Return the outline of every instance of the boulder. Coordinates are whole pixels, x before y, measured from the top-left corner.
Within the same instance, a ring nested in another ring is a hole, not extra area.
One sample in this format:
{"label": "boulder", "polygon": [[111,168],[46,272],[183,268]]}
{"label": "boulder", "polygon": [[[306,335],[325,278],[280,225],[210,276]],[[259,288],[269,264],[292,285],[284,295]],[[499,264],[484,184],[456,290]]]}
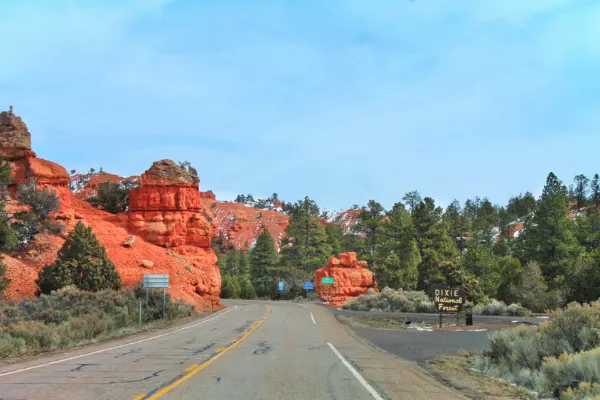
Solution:
{"label": "boulder", "polygon": [[154,266],[154,262],[153,262],[149,260],[141,260],[141,265],[145,268],[152,268]]}
{"label": "boulder", "polygon": [[[377,284],[372,271],[368,270],[366,261],[359,261],[354,252],[341,253],[338,258],[331,256],[326,267],[319,269],[315,272],[315,289],[323,301],[328,300],[330,304],[336,307],[341,307],[345,301],[355,298],[371,289],[377,290]],[[321,282],[324,277],[334,277],[334,284],[322,284]]]}
{"label": "boulder", "polygon": [[134,244],[135,240],[135,236],[131,235],[123,242],[123,246],[126,247],[130,247]]}

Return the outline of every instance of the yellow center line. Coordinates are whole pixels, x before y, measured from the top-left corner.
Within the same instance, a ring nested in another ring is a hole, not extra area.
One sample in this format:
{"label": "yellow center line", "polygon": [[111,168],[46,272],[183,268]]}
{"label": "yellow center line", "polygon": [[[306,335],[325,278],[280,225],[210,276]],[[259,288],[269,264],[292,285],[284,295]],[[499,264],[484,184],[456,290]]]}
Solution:
{"label": "yellow center line", "polygon": [[[202,364],[196,367],[174,382],[166,386],[146,399],[144,395],[139,395],[131,400],[139,400],[143,399],[148,400],[153,400],[158,399],[178,386],[205,368],[217,359],[243,341],[263,323],[271,311],[271,307],[267,305],[267,310],[263,316],[254,326],[238,339],[233,340],[232,344],[218,352],[216,355]],[[189,366],[185,371],[186,371],[193,366]]]}
{"label": "yellow center line", "polygon": [[198,364],[191,364],[191,365],[187,367],[184,371],[186,372],[198,366]]}

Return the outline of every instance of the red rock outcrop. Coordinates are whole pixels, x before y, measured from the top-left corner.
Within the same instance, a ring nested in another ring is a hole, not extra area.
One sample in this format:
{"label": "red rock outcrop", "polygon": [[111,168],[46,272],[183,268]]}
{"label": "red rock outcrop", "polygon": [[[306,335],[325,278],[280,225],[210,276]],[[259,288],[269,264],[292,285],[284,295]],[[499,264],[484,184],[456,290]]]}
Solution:
{"label": "red rock outcrop", "polygon": [[[315,289],[323,301],[328,300],[330,304],[336,307],[341,307],[345,301],[356,297],[367,292],[371,288],[377,291],[377,285],[373,272],[367,269],[367,262],[358,260],[354,252],[341,253],[338,258],[331,256],[326,267],[319,269],[315,272]],[[322,277],[334,277],[334,285],[321,284]]]}
{"label": "red rock outcrop", "polygon": [[199,178],[184,168],[169,160],[162,160],[154,163],[149,170],[142,174],[139,181],[141,186],[130,190],[129,197],[128,226],[130,231],[159,246],[174,247],[189,245],[208,249],[211,245],[211,237],[215,229],[212,222],[211,213],[202,201],[198,187],[199,183]]}
{"label": "red rock outcrop", "polygon": [[207,197],[201,200],[211,209],[216,225],[216,229],[213,236],[217,236],[220,232],[223,236],[224,240],[232,244],[237,248],[243,248],[247,244],[252,248],[263,229],[267,229],[275,241],[277,251],[279,251],[279,240],[285,236],[285,230],[289,222],[289,218],[287,215],[277,211],[250,207],[234,202],[219,202]]}
{"label": "red rock outcrop", "polygon": [[0,155],[9,160],[13,171],[13,178],[12,187],[25,181],[33,177],[39,185],[49,185],[61,187],[65,187],[69,184],[70,178],[65,168],[53,162],[43,159],[37,158],[36,153],[31,150],[31,136],[26,125],[19,116],[14,115],[11,106],[8,112],[0,112]]}
{"label": "red rock outcrop", "polygon": [[[80,221],[91,227],[113,262],[123,281],[125,287],[133,287],[147,273],[168,273],[170,277],[169,293],[175,298],[196,305],[197,309],[217,309],[221,307],[219,298],[221,281],[216,255],[210,247],[210,234],[214,228],[206,218],[210,212],[201,201],[196,178],[190,182],[167,175],[163,176],[159,167],[146,175],[147,187],[134,193],[133,202],[139,210],[131,214],[131,224],[148,235],[133,239],[128,227],[130,223],[128,212],[117,216],[95,208],[68,190],[69,176],[63,167],[55,163],[37,158],[30,146],[30,134],[21,119],[11,111],[0,113],[0,154],[10,160],[14,176],[12,187],[30,178],[35,178],[40,186],[52,186],[60,199],[60,210],[51,216],[70,230]],[[42,267],[55,261],[57,252],[64,242],[64,237],[45,234],[37,236],[34,244],[35,250],[24,252],[13,251],[2,254],[3,261],[7,267],[7,277],[12,280],[5,293],[6,299],[15,300],[33,296],[36,290],[35,280]],[[9,216],[26,208],[10,196],[5,205]],[[175,250],[167,249],[156,245],[154,241],[179,245]],[[135,220],[143,216],[142,224]]]}

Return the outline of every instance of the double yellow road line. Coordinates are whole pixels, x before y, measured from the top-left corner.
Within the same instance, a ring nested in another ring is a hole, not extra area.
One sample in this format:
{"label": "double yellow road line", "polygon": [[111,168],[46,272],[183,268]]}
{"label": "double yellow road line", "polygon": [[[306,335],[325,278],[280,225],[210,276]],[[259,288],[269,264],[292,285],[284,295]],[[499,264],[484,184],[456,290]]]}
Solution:
{"label": "double yellow road line", "polygon": [[159,398],[171,391],[196,374],[201,371],[220,357],[243,341],[261,325],[267,317],[271,310],[271,306],[267,306],[265,313],[262,318],[243,335],[235,340],[228,346],[223,349],[219,349],[210,359],[199,365],[193,364],[188,367],[183,371],[187,373],[159,390],[151,394],[148,398],[146,394],[141,394],[133,398],[132,400],[154,400]]}

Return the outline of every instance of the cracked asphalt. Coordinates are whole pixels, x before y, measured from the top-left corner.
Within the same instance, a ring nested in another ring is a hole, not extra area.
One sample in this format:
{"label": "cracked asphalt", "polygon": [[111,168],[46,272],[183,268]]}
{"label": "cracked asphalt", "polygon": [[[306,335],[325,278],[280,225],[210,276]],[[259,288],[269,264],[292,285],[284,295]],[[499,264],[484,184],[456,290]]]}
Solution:
{"label": "cracked asphalt", "polygon": [[14,364],[0,364],[0,400],[125,399],[284,399],[288,400],[339,399],[429,399],[433,396],[438,400],[464,398],[454,390],[443,386],[414,363],[395,357],[368,344],[338,322],[330,312],[317,305],[302,305],[286,302],[227,301],[228,309],[180,327],[157,331],[37,358]]}

